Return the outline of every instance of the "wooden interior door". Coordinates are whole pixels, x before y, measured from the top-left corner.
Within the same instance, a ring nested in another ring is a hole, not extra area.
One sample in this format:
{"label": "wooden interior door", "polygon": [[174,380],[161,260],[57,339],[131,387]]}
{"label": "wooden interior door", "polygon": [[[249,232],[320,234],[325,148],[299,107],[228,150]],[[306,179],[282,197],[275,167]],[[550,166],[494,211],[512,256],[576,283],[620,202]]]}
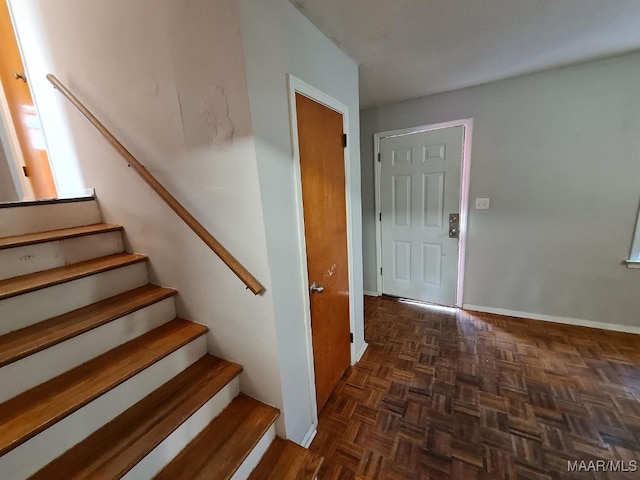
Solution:
{"label": "wooden interior door", "polygon": [[317,406],[319,412],[323,408],[350,363],[349,289],[346,212],[346,193],[343,133],[343,118],[341,114],[300,94],[296,94],[296,105],[307,259],[309,285],[317,284],[322,291],[310,292],[311,319]]}
{"label": "wooden interior door", "polygon": [[25,71],[12,25],[6,0],[0,0],[0,80],[4,94],[26,168],[25,174],[29,180],[36,199],[56,198],[57,194],[54,181],[45,147],[39,120],[24,73]]}

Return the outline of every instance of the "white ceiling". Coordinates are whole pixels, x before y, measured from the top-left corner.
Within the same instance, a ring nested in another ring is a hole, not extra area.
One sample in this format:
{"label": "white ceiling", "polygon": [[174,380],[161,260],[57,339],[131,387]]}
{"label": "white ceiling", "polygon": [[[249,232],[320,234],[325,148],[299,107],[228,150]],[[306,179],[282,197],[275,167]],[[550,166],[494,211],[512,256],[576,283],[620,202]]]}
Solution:
{"label": "white ceiling", "polygon": [[640,0],[291,0],[313,23],[360,65],[360,107],[365,108],[488,82],[565,65],[640,49]]}

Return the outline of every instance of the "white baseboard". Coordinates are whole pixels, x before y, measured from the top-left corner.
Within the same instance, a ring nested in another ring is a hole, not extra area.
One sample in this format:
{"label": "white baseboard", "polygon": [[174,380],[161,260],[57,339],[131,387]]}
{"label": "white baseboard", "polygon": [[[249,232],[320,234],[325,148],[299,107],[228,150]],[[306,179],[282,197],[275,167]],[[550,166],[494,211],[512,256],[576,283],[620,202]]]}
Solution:
{"label": "white baseboard", "polygon": [[468,304],[464,304],[462,309],[475,311],[515,317],[521,318],[538,320],[557,323],[594,328],[627,333],[640,334],[640,326],[636,326],[615,324],[568,317],[563,317],[532,313],[498,308],[481,306]]}
{"label": "white baseboard", "polygon": [[316,425],[311,425],[300,444],[305,448],[308,448],[311,444],[317,433],[317,430]]}
{"label": "white baseboard", "polygon": [[361,359],[365,352],[368,347],[368,343],[366,342],[364,342],[358,353],[356,355],[356,364]]}
{"label": "white baseboard", "polygon": [[367,296],[372,296],[377,297],[381,295],[378,292],[366,291],[367,290],[363,291],[363,294]]}

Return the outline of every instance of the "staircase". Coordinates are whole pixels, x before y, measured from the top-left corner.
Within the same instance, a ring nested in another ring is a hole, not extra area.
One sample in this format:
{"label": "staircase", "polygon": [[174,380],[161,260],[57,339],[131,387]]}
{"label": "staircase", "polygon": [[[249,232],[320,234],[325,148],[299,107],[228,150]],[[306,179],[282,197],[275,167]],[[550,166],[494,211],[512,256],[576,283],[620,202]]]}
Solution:
{"label": "staircase", "polygon": [[176,290],[149,284],[146,255],[124,252],[121,226],[102,223],[98,204],[92,197],[68,200],[0,205],[0,478],[10,480],[25,478],[43,479],[116,478],[145,479],[315,479],[322,458],[293,443],[275,437],[275,424],[279,411],[239,392],[241,366],[208,354],[205,338],[208,327],[177,317],[174,301]]}

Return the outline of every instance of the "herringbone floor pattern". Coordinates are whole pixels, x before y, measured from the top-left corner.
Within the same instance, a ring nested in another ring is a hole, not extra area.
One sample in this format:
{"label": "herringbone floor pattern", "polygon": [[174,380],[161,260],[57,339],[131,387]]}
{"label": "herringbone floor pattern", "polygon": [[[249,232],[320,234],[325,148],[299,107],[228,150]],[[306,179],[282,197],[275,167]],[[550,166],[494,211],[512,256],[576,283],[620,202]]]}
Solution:
{"label": "herringbone floor pattern", "polygon": [[[562,479],[640,479],[640,336],[494,315],[444,312],[391,299],[365,297],[365,330],[369,347],[362,360],[345,375],[321,415],[317,435],[310,449],[326,457],[319,480],[352,479],[480,480],[497,479],[537,480]],[[568,472],[568,461],[623,460],[616,466],[630,469],[637,462],[638,472]]]}

